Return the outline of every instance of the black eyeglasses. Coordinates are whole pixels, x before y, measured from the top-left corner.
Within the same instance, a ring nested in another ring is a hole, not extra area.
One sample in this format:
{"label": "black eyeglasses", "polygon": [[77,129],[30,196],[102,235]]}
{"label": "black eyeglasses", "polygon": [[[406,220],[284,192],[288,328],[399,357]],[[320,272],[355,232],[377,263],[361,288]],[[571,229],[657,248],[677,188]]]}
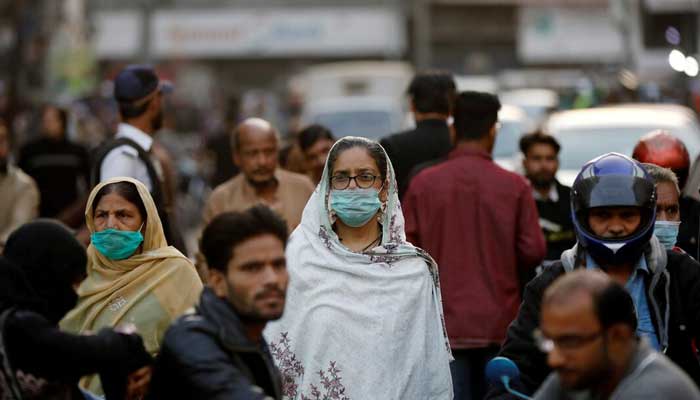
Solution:
{"label": "black eyeglasses", "polygon": [[333,189],[338,190],[344,190],[348,188],[350,184],[351,180],[355,180],[356,185],[360,188],[365,189],[372,187],[378,177],[372,174],[366,173],[354,176],[338,175],[331,177],[331,185]]}

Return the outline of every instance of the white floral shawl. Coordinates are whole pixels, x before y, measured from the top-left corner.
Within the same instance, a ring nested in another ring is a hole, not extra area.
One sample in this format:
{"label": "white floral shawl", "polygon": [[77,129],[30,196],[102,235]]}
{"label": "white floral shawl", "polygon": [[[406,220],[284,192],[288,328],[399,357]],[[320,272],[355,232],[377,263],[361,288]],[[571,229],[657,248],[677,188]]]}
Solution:
{"label": "white floral shawl", "polygon": [[405,241],[404,222],[398,199],[393,169],[387,158],[389,172],[385,183],[389,189],[389,196],[381,214],[383,237],[380,245],[365,253],[352,252],[341,244],[332,228],[328,209],[329,169],[327,164],[321,181],[304,209],[301,225],[292,233],[286,252],[290,279],[284,316],[278,321],[268,324],[265,334],[274,358],[283,375],[283,392],[286,399],[396,400],[411,399],[453,399],[449,365],[451,355],[444,325],[437,267],[430,256]]}

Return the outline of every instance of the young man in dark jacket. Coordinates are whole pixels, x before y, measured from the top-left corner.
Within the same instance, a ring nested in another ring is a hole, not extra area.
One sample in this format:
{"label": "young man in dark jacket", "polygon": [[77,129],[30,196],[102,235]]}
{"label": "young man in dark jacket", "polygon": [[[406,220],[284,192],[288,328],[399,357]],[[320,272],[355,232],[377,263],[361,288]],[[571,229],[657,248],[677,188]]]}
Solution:
{"label": "young man in dark jacket", "polygon": [[399,132],[385,138],[380,141],[391,161],[395,171],[399,194],[401,200],[407,191],[412,169],[417,166],[431,161],[445,158],[452,148],[448,119],[451,113],[452,103],[456,95],[456,85],[451,74],[441,71],[424,71],[416,75],[411,82],[407,90],[411,108],[416,124],[415,129]]}
{"label": "young man in dark jacket", "polygon": [[260,205],[239,213],[223,213],[216,217],[204,230],[201,242],[201,250],[210,269],[209,286],[203,292],[195,313],[183,316],[167,330],[155,370],[150,395],[154,399],[244,399],[248,400],[281,399],[281,384],[279,372],[274,365],[262,332],[267,322],[281,317],[284,309],[288,277],[284,252],[287,238],[286,223],[267,207]]}
{"label": "young man in dark jacket", "polygon": [[[552,264],[526,286],[518,316],[511,324],[499,355],[514,360],[521,371],[521,380],[513,387],[529,394],[535,392],[549,373],[545,354],[538,350],[532,335],[540,320],[540,303],[545,289],[558,277],[577,268],[599,268],[627,289],[634,301],[639,322],[636,335],[646,338],[653,348],[665,354],[688,374],[696,383],[700,382],[700,364],[691,344],[700,331],[700,265],[689,256],[666,250],[653,234],[656,208],[656,195],[653,181],[638,162],[617,153],[609,153],[591,161],[583,167],[572,187],[572,216],[578,241],[577,245],[562,254],[561,260]],[[487,399],[515,398],[500,387],[491,387]]]}

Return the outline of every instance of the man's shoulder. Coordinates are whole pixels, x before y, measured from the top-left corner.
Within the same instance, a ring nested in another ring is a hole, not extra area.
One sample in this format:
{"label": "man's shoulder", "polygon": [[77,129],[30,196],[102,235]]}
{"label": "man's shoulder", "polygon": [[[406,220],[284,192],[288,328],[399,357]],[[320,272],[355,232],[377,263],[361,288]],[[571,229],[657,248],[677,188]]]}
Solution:
{"label": "man's shoulder", "polygon": [[207,342],[212,343],[216,342],[216,327],[201,315],[195,312],[190,311],[181,316],[174,321],[167,330],[164,336],[163,343],[163,347],[177,353],[198,351],[197,346]]}
{"label": "man's shoulder", "polygon": [[12,167],[11,172],[14,177],[14,186],[17,191],[22,191],[27,190],[38,191],[38,186],[33,178],[21,169],[17,167]]}
{"label": "man's shoulder", "polygon": [[240,187],[243,182],[244,178],[241,172],[233,177],[215,187],[210,195],[210,199],[219,198],[223,196],[228,196],[229,191],[235,190]]}
{"label": "man's shoulder", "polygon": [[700,263],[686,253],[669,250],[667,250],[667,268],[671,274],[680,274],[684,275],[691,274],[700,277]]}
{"label": "man's shoulder", "polygon": [[669,398],[681,400],[692,399],[697,399],[700,393],[695,385],[685,372],[671,361],[665,355],[655,352],[648,353],[638,367],[636,374],[634,370],[618,388],[619,391],[615,397],[622,399],[636,399],[641,398],[645,399],[660,398]]}
{"label": "man's shoulder", "polygon": [[113,147],[107,147],[113,145],[107,144],[103,150],[104,157],[102,162],[109,160],[117,159],[124,160],[139,160],[139,150],[132,145],[128,144],[120,144]]}
{"label": "man's shoulder", "polygon": [[419,132],[415,129],[409,129],[393,133],[380,140],[380,144],[389,152],[399,150],[399,149],[404,150],[403,148],[407,146],[421,146],[422,143]]}
{"label": "man's shoulder", "polygon": [[538,292],[542,292],[556,279],[567,272],[561,260],[557,260],[555,261],[543,263],[541,272],[526,285]]}
{"label": "man's shoulder", "polygon": [[314,187],[309,177],[303,174],[298,173],[282,169],[278,169],[277,173],[279,177],[284,183],[292,185],[296,187],[302,187],[311,188],[312,191]]}

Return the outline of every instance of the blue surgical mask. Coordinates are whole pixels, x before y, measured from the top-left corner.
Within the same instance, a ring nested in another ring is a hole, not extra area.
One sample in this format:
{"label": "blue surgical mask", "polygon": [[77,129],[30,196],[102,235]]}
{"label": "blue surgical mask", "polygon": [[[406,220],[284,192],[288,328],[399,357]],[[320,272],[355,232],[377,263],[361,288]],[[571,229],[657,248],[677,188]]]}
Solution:
{"label": "blue surgical mask", "polygon": [[679,229],[680,222],[668,221],[656,221],[654,228],[654,234],[659,240],[664,247],[669,250],[672,250],[676,243]]}
{"label": "blue surgical mask", "polygon": [[363,226],[370,221],[380,208],[382,204],[379,198],[379,192],[373,188],[364,189],[358,188],[357,189],[335,190],[331,190],[330,197],[330,206],[340,220],[345,224],[351,227],[359,227]]}
{"label": "blue surgical mask", "polygon": [[108,229],[98,232],[91,233],[91,244],[101,253],[110,260],[122,260],[128,258],[133,255],[144,239],[141,233],[142,224],[140,228],[136,231],[125,231],[113,229]]}

